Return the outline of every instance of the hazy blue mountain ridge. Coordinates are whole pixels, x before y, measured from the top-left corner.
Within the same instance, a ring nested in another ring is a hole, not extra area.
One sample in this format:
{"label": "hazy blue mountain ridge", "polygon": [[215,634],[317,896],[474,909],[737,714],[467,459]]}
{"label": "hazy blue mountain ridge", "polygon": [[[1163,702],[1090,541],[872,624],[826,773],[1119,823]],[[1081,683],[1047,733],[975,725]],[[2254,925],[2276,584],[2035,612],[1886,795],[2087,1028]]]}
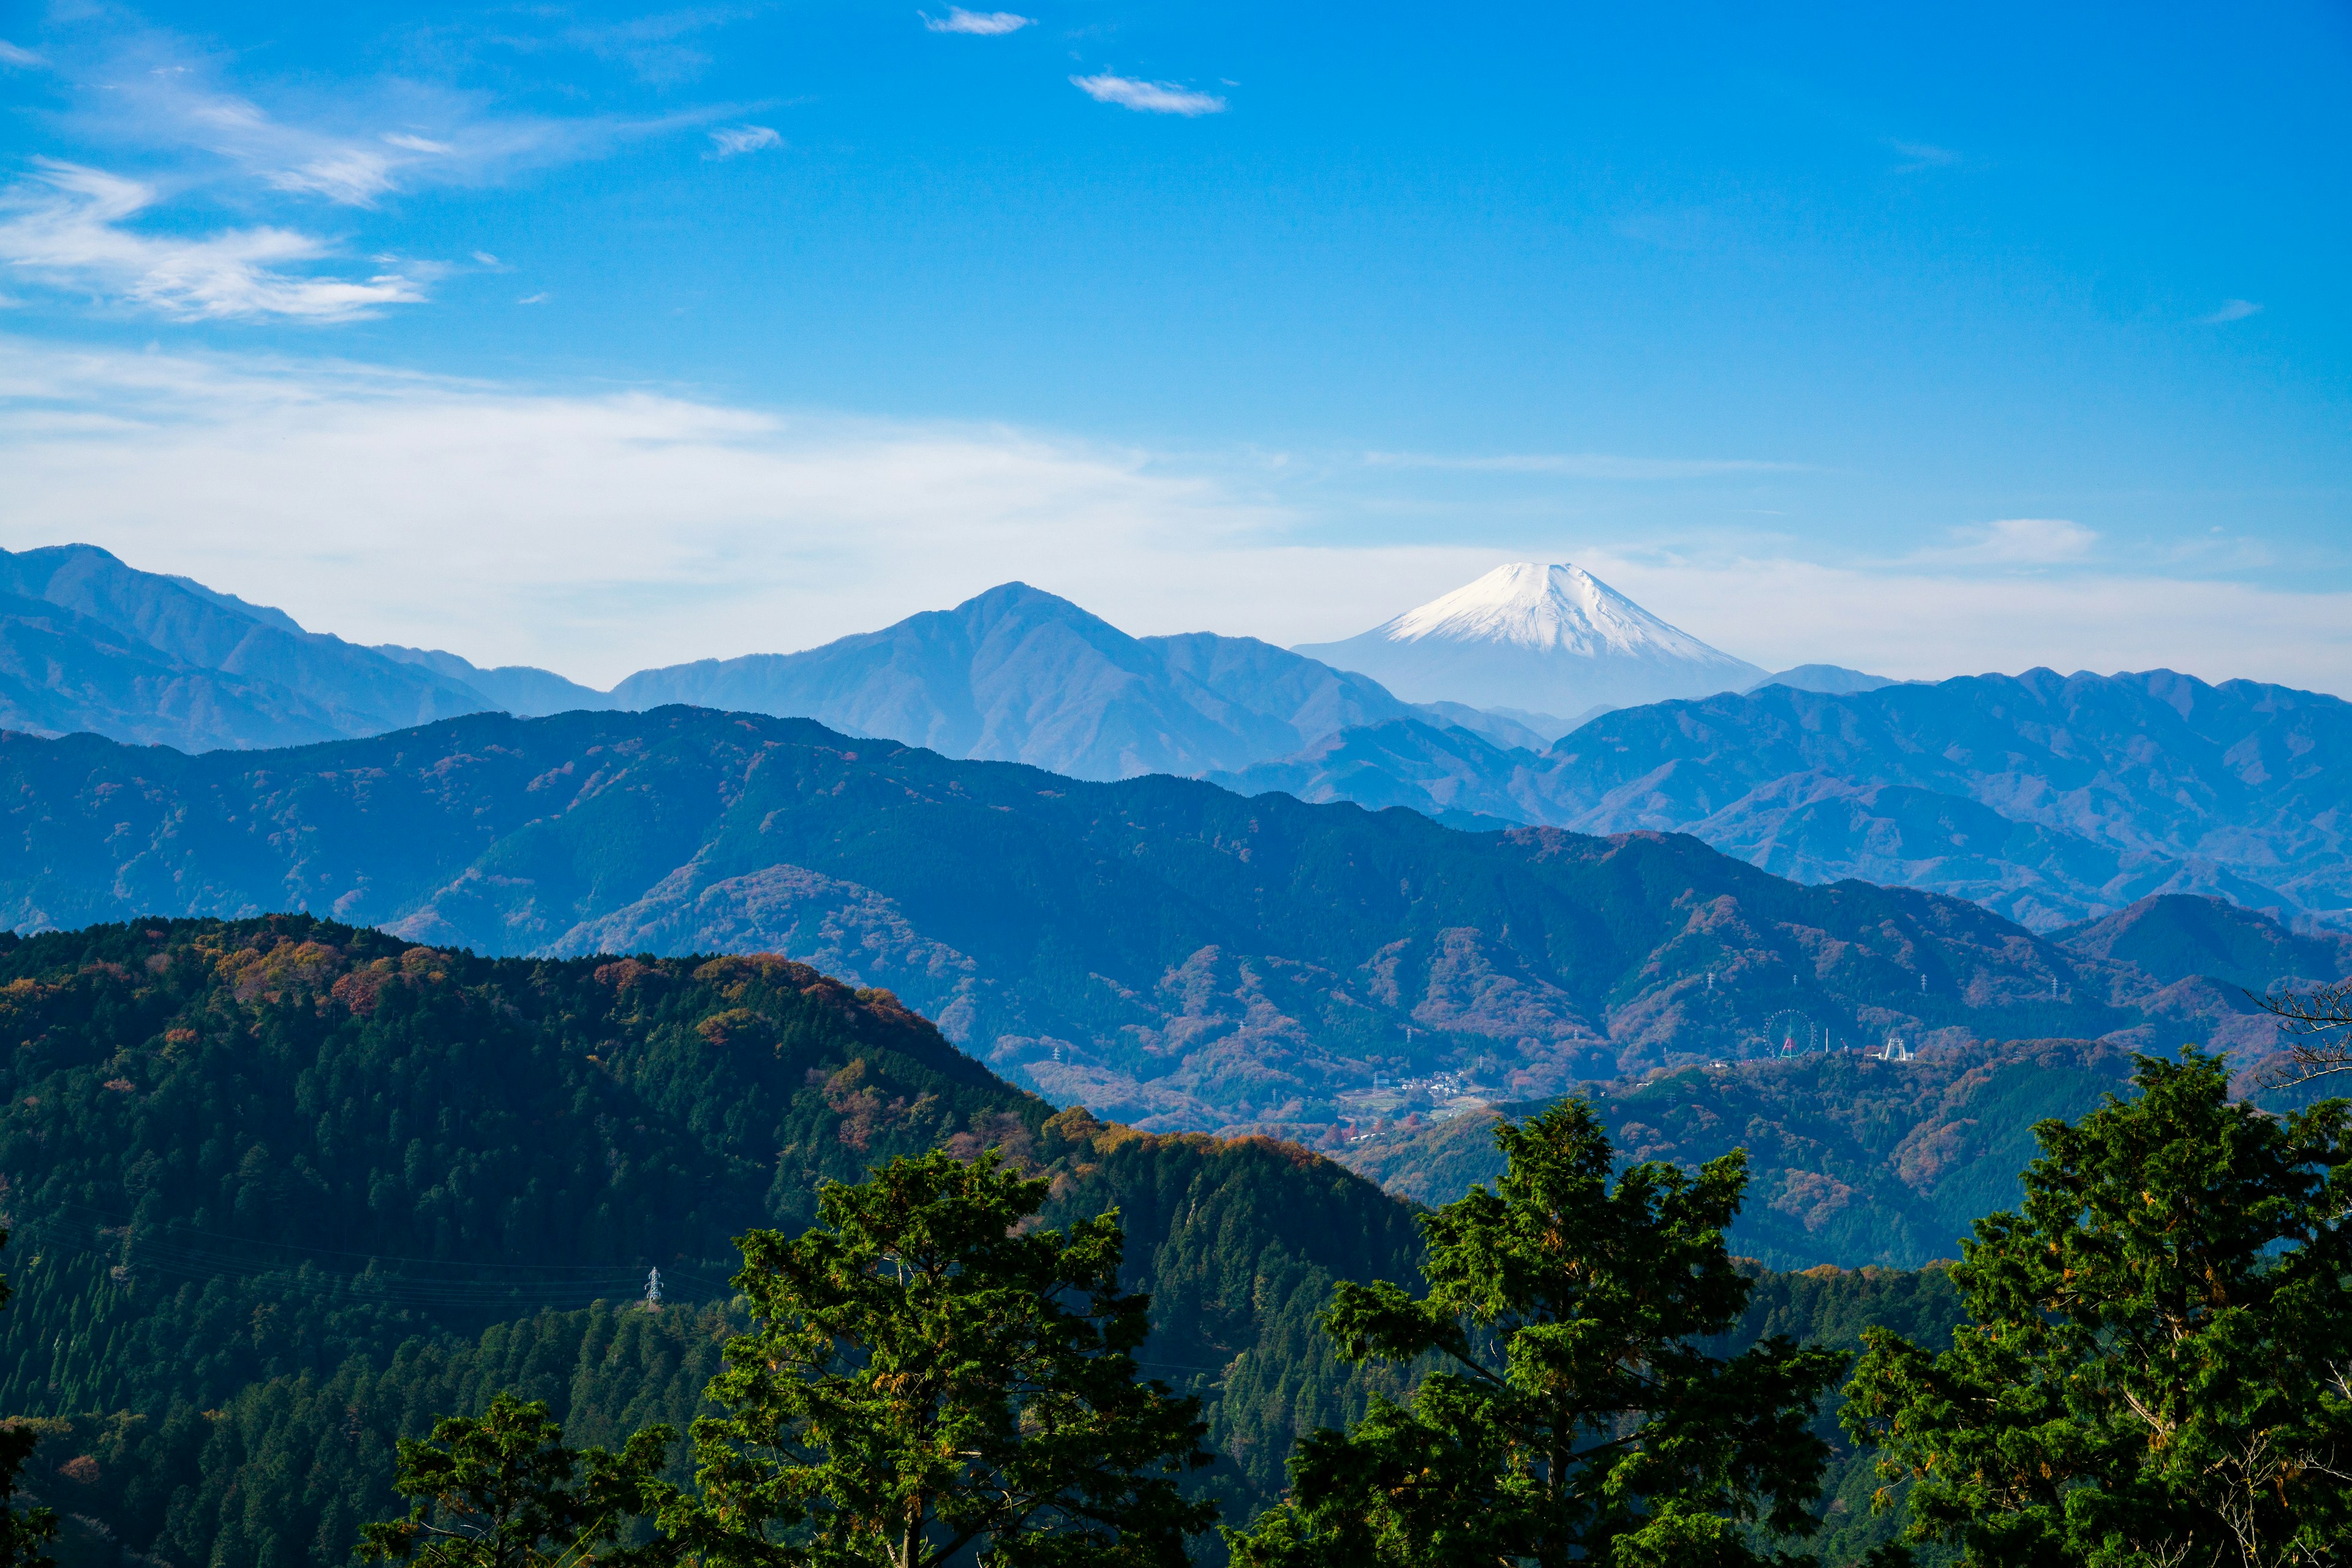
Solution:
{"label": "hazy blue mountain ridge", "polygon": [[464,684],[488,700],[488,706],[523,717],[541,717],[561,711],[610,709],[614,705],[610,695],[544,669],[528,666],[478,667],[457,655],[444,650],[415,648],[394,644],[379,644],[372,650],[402,664],[419,666]]}
{"label": "hazy blue mountain ridge", "polygon": [[199,750],[220,746],[282,745],[404,727],[488,707],[478,691],[433,670],[402,664],[331,636],[304,631],[281,613],[174,578],[137,571],[95,546],[68,545],[0,555],[0,724],[49,732],[88,730],[131,741]]}
{"label": "hazy blue mountain ridge", "polygon": [[840,735],[813,722],[670,707],[650,712],[467,717],[396,734],[266,753],[133,750],[92,737],[0,736],[0,923],[32,930],[134,916],[310,910],[488,953],[778,952],[901,995],[990,1066],[1050,1095],[1162,1129],[1332,1125],[1372,1082],[1451,1070],[1514,1099],[1654,1066],[1776,1050],[1766,1020],[1792,1007],[1840,1041],[2099,1035],[2152,1026],[2210,1030],[2246,1009],[2214,994],[2167,1001],[2137,968],[2055,947],[1973,903],[1854,882],[1803,888],[1672,834],[1595,838],[1552,829],[1455,833],[1415,813],[1253,798],[1161,774],[1107,784]]}
{"label": "hazy blue mountain ridge", "polygon": [[1310,800],[1366,796],[1429,811],[1466,811],[1589,832],[1687,831],[1756,865],[1810,883],[1856,878],[1972,897],[2036,929],[2053,930],[2164,891],[2211,893],[2294,919],[2343,920],[2351,902],[2352,705],[2332,697],[2246,680],[2209,684],[2166,670],[2107,677],[2035,670],[1829,694],[1768,683],[1748,692],[1616,710],[1582,724],[1538,757],[1417,737],[1398,763],[1399,733],[1331,736],[1297,756],[1220,778],[1241,790],[1280,789]]}
{"label": "hazy blue mountain ridge", "polygon": [[815,720],[847,733],[883,736],[952,756],[1020,762],[1078,778],[1110,779],[1157,772],[1190,775],[1286,753],[1336,729],[1406,715],[1408,709],[1376,683],[1255,640],[1204,634],[1135,638],[1066,600],[1017,583],[1002,585],[947,611],[921,613],[877,632],[856,635],[800,653],[754,655],[637,672],[614,688],[613,706],[638,710],[670,702]]}
{"label": "hazy blue mountain ridge", "polygon": [[1832,694],[1849,694],[1878,689],[1899,683],[1891,679],[1832,664],[1808,663],[1768,675],[1741,689],[1749,691],[1764,686],[1778,685]]}

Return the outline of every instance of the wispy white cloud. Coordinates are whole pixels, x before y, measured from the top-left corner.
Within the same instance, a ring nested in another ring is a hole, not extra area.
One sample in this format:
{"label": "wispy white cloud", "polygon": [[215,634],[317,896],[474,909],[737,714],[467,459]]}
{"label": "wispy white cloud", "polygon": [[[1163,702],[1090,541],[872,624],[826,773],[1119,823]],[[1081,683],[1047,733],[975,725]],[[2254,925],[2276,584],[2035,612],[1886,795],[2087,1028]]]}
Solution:
{"label": "wispy white cloud", "polygon": [[1575,559],[1674,624],[1771,669],[1827,661],[1897,678],[1927,679],[2043,667],[2105,673],[2168,667],[2212,680],[2244,677],[2352,696],[2352,594],[2277,588],[2236,580],[2089,570],[2046,575],[1912,567],[1876,568],[1766,554],[1662,561],[1596,547]]}
{"label": "wispy white cloud", "polygon": [[425,298],[421,268],[383,272],[357,280],[288,269],[331,257],[331,247],[315,237],[272,226],[225,230],[201,237],[153,234],[128,226],[158,199],[154,187],[99,170],[38,159],[35,177],[0,193],[0,259],[16,275],[103,295],[181,318],[274,318],[317,322],[342,321],[374,314],[386,305],[419,302]]}
{"label": "wispy white cloud", "polygon": [[1916,552],[1911,559],[1919,563],[1967,566],[2037,566],[2080,562],[2089,556],[2098,538],[2095,531],[2070,520],[2018,518],[1960,526],[1950,531],[1948,543]]}
{"label": "wispy white cloud", "polygon": [[1999,562],[1825,562],[1731,544],[1670,556],[1620,537],[1499,542],[1457,529],[1454,542],[1370,546],[1327,531],[1313,483],[1277,482],[1266,467],[1171,457],[1024,428],[748,408],[671,392],[554,394],[357,364],[82,350],[0,337],[0,547],[89,539],[150,570],[184,573],[359,640],[447,647],[482,662],[535,662],[602,685],[646,664],[811,646],[1019,578],[1068,596],[1136,633],[1211,629],[1290,644],[1347,637],[1509,559],[1574,559],[1676,625],[1769,668],[1818,660],[1921,678],[1985,670],[2171,668],[2352,693],[2352,595],[2095,568],[2023,574]]}
{"label": "wispy white cloud", "polygon": [[2223,324],[2246,319],[2259,313],[2263,308],[2261,304],[2242,299],[2230,299],[2211,313],[2199,319],[2200,324]]}
{"label": "wispy white cloud", "polygon": [[934,17],[920,12],[926,28],[931,32],[984,36],[1001,36],[1010,34],[1034,24],[1035,19],[1008,11],[980,13],[951,5],[945,17]]}
{"label": "wispy white cloud", "polygon": [[519,298],[515,303],[520,305],[534,305],[547,302],[551,296],[545,291],[539,291]]}
{"label": "wispy white cloud", "polygon": [[[675,87],[698,76],[712,62],[710,53],[686,41],[692,37],[756,16],[767,7],[761,5],[688,6],[601,24],[574,24],[560,30],[560,41],[606,61],[625,66],[641,79],[656,87]],[[507,43],[527,46],[530,40],[509,37]]]}
{"label": "wispy white cloud", "polygon": [[710,157],[724,159],[760,150],[779,147],[784,143],[777,130],[764,126],[745,124],[711,130],[708,134],[714,146]]}
{"label": "wispy white cloud", "polygon": [[[1139,629],[1171,631],[1260,612],[1234,584],[1248,572],[1222,549],[1275,521],[1274,510],[1196,473],[1167,472],[1149,454],[1008,426],[755,410],[663,392],[556,395],[337,363],[65,350],[0,338],[0,546],[87,538],[141,565],[220,584],[350,637],[453,647],[471,658],[538,663],[603,684],[648,664],[810,645],[959,600],[1013,576],[1108,609]],[[1139,597],[1132,574],[1140,561],[1160,561],[1166,580]]]}
{"label": "wispy white cloud", "polygon": [[49,62],[38,54],[13,44],[4,39],[0,39],[0,64],[19,68],[37,68],[47,67]]}
{"label": "wispy white cloud", "polygon": [[1193,117],[1224,111],[1228,105],[1223,98],[1170,83],[1144,81],[1107,73],[1091,76],[1072,76],[1070,81],[1097,101],[1114,104],[1138,111]]}
{"label": "wispy white cloud", "polygon": [[1916,173],[1932,169],[1955,167],[1964,162],[1962,155],[1955,151],[1929,143],[1890,139],[1885,144],[1906,160],[1894,171],[1900,174]]}
{"label": "wispy white cloud", "polygon": [[1371,468],[1428,469],[1465,472],[1538,474],[1586,479],[1637,480],[1692,479],[1723,475],[1806,471],[1811,465],[1768,460],[1654,458],[1595,453],[1553,454],[1449,455],[1379,451],[1364,454],[1364,463]]}
{"label": "wispy white cloud", "polygon": [[701,128],[743,111],[722,105],[698,107],[640,120],[594,115],[559,117],[508,111],[486,97],[407,79],[385,78],[344,83],[334,94],[284,97],[268,107],[223,83],[224,64],[159,31],[124,33],[71,63],[78,98],[68,125],[90,143],[132,149],[143,161],[170,163],[184,185],[216,180],[226,168],[268,189],[365,208],[395,193],[431,186],[490,184],[533,168],[597,157],[626,142]]}

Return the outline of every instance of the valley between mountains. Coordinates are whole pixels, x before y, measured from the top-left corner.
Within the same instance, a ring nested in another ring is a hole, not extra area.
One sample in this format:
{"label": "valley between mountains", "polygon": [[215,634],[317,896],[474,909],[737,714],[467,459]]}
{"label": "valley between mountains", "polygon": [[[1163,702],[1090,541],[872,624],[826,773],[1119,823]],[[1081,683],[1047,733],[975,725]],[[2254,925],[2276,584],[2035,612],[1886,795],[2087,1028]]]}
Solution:
{"label": "valley between mountains", "polygon": [[1257,796],[1160,775],[1102,784],[835,733],[813,722],[677,708],[528,720],[479,714],[383,736],[274,752],[185,753],[83,737],[0,736],[0,796],[12,852],[0,877],[0,920],[23,930],[152,915],[239,917],[291,909],[381,927],[409,941],[497,954],[777,952],[902,999],[993,1069],[1051,1098],[1151,1130],[1266,1130],[1337,1145],[1344,1127],[1457,1100],[1530,1100],[1653,1068],[1811,1049],[2011,1038],[2209,1038],[2260,1050],[2271,1030],[2231,984],[2038,936],[1969,900],[1853,881],[1807,888],[1670,833],[1591,837],[1546,827],[1461,832],[1411,812]]}

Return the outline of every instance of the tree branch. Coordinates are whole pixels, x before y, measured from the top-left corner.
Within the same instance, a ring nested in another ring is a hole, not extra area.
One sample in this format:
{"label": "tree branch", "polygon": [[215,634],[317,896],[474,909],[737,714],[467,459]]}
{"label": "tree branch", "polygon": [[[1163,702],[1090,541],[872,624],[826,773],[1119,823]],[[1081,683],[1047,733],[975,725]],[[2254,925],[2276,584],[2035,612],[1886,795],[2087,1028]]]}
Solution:
{"label": "tree branch", "polygon": [[2263,1088],[2288,1088],[2341,1072],[2352,1072],[2352,1034],[2338,1032],[2352,1030],[2352,981],[2341,981],[2307,992],[2277,991],[2259,995],[2246,992],[2258,1007],[2280,1020],[2287,1042],[2282,1056],[2258,1073],[2256,1082]]}

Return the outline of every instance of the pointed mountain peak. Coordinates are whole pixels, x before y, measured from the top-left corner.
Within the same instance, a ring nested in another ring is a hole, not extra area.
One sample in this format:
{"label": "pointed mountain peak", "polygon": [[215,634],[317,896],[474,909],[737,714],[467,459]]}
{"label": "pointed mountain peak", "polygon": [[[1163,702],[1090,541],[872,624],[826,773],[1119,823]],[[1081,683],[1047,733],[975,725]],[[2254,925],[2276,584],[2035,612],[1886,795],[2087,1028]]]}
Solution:
{"label": "pointed mountain peak", "polygon": [[1500,565],[1478,579],[1340,643],[1303,646],[1295,651],[1371,677],[1411,701],[1444,700],[1574,719],[1593,708],[1703,695],[1744,685],[1765,672],[1670,625],[1578,565],[1524,562]]}
{"label": "pointed mountain peak", "polygon": [[1726,656],[1654,616],[1585,570],[1570,563],[1516,563],[1499,566],[1472,583],[1399,616],[1375,633],[1391,642],[1444,641],[1500,643],[1533,649],[1598,657],[1656,655],[1708,661],[1726,660]]}

